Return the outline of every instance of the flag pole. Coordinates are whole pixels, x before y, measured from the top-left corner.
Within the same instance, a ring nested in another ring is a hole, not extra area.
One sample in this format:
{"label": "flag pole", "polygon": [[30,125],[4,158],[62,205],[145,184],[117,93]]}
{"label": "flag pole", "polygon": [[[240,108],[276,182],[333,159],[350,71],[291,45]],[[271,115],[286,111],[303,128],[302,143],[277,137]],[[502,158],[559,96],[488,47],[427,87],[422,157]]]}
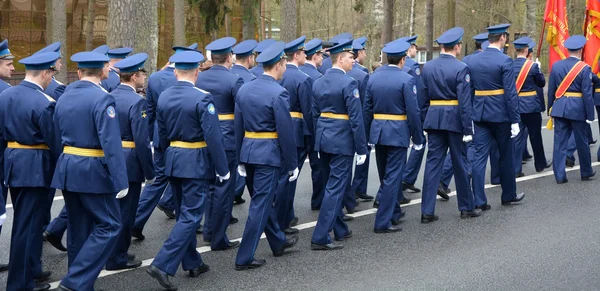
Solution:
{"label": "flag pole", "polygon": [[540,36],[540,41],[539,39],[538,45],[536,59],[539,58],[540,54],[541,54],[541,50],[544,36],[546,26],[546,22],[544,18],[542,29]]}

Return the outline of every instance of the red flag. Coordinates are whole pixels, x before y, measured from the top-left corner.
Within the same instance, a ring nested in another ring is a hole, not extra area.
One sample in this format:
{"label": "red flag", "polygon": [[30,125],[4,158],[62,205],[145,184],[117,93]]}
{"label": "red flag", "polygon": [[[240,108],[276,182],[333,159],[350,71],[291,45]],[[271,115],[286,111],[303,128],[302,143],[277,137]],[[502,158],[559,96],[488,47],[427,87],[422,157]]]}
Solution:
{"label": "red flag", "polygon": [[596,0],[588,1],[586,8],[586,20],[584,28],[584,32],[587,39],[587,42],[584,48],[584,60],[592,69],[594,73],[599,74],[598,61],[599,56],[600,58],[600,1]]}
{"label": "red flag", "polygon": [[550,45],[550,69],[556,61],[564,59],[568,56],[568,51],[564,46],[564,41],[569,37],[566,7],[566,0],[547,0],[546,8],[544,16],[544,19],[548,26],[547,40]]}

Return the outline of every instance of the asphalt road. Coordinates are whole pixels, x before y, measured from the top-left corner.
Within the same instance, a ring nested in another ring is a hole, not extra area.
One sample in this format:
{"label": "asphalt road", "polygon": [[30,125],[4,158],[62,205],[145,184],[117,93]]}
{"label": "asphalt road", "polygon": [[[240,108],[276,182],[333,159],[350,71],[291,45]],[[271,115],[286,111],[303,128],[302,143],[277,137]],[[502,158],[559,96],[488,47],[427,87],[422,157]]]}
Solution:
{"label": "asphalt road", "polygon": [[[436,214],[440,216],[440,221],[427,225],[420,224],[420,194],[407,194],[415,200],[403,208],[408,212],[401,225],[404,231],[393,234],[373,234],[374,210],[371,203],[360,203],[355,221],[348,223],[354,234],[342,250],[327,252],[310,250],[310,239],[318,213],[310,210],[311,181],[308,163],[300,176],[295,205],[301,231],[299,244],[283,257],[274,258],[265,240],[261,240],[255,257],[267,259],[265,267],[248,271],[234,271],[234,261],[237,250],[213,252],[199,239],[199,248],[204,260],[212,269],[194,280],[181,270],[170,280],[182,290],[445,290],[600,290],[600,278],[597,274],[600,267],[600,230],[599,191],[600,179],[584,182],[580,181],[578,167],[571,169],[568,174],[569,184],[557,185],[550,171],[536,174],[531,160],[524,167],[525,177],[518,179],[517,190],[527,193],[524,203],[514,206],[500,206],[500,187],[488,185],[487,193],[492,209],[476,219],[460,220],[454,196],[447,202],[438,200]],[[156,281],[148,276],[145,270],[166,239],[174,222],[157,209],[151,218],[144,232],[146,240],[133,242],[130,251],[145,262],[141,268],[123,272],[102,272],[96,284],[97,289],[131,291],[162,290]],[[44,269],[53,272],[50,281],[55,288],[66,271],[67,256],[46,244],[43,257]],[[228,229],[230,239],[241,238],[249,202],[234,207],[234,214],[241,221]],[[12,209],[9,209],[5,230],[0,237],[0,261],[8,261]],[[371,163],[368,193],[374,196],[378,187],[375,164]],[[552,132],[543,130],[547,158],[551,159],[552,143]],[[53,216],[58,215],[64,201],[58,192],[53,207]],[[0,286],[5,287],[7,273],[0,273]],[[592,155],[594,162],[597,146],[592,146]],[[422,187],[422,172],[416,184]],[[598,133],[597,124],[593,124],[593,132]],[[594,163],[597,171],[600,163]]]}

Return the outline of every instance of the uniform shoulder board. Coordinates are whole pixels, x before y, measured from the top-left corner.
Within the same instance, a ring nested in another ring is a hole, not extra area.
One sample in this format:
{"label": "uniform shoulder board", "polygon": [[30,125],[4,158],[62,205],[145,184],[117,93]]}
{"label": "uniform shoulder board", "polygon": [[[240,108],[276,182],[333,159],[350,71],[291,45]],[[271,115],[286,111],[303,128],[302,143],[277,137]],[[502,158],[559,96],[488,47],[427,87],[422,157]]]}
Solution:
{"label": "uniform shoulder board", "polygon": [[192,87],[195,89],[205,94],[211,94],[209,92],[201,89],[197,87]]}
{"label": "uniform shoulder board", "polygon": [[40,90],[36,90],[40,93],[45,97],[46,97],[47,100],[51,102],[55,102],[57,101],[50,96],[46,94]]}
{"label": "uniform shoulder board", "polygon": [[54,79],[59,85],[64,85],[64,83],[63,83],[58,80]]}

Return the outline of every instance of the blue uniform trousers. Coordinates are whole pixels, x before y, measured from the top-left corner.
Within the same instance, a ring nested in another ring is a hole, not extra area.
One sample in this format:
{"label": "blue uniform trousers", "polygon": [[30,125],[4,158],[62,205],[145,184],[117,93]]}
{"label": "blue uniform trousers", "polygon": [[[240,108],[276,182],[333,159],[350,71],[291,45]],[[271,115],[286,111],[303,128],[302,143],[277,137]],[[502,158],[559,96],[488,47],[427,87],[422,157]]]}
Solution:
{"label": "blue uniform trousers", "polygon": [[97,194],[73,192],[63,190],[63,194],[67,208],[68,222],[67,244],[69,265],[67,275],[61,280],[61,285],[74,290],[94,290],[94,284],[99,274],[112,254],[118,238],[121,226],[120,217],[119,202],[115,197],[117,193]]}
{"label": "blue uniform trousers", "polygon": [[322,170],[327,177],[326,187],[316,226],[313,232],[311,242],[320,245],[325,245],[331,243],[331,238],[329,234],[333,229],[335,238],[342,239],[349,231],[348,227],[343,220],[342,204],[344,196],[348,191],[352,170],[353,156],[326,153],[321,151],[320,154],[320,159],[322,163]]}
{"label": "blue uniform trousers", "polygon": [[248,190],[250,196],[252,196],[252,193],[250,188],[246,187],[246,179],[243,177],[239,176],[239,173],[237,173],[237,167],[235,172],[237,177],[236,181],[235,194],[235,198],[241,198],[244,192],[244,190],[245,186]]}
{"label": "blue uniform trousers", "polygon": [[544,151],[542,137],[541,133],[542,119],[541,113],[526,113],[521,115],[521,121],[519,124],[520,128],[520,132],[514,140],[515,147],[514,152],[514,159],[515,173],[519,173],[522,172],[522,162],[524,149],[527,148],[527,136],[528,134],[532,146],[534,157],[534,163],[536,171],[542,171],[546,165],[546,157]]}
{"label": "blue uniform trousers", "polygon": [[473,189],[476,206],[481,206],[488,203],[484,188],[485,184],[485,174],[487,161],[493,141],[497,144],[499,156],[499,173],[502,192],[501,201],[508,201],[513,200],[516,196],[516,185],[513,161],[513,139],[511,139],[511,123],[478,122],[474,122],[475,132],[473,143],[474,151],[474,157],[472,163],[472,169]]}
{"label": "blue uniform trousers", "polygon": [[235,261],[237,265],[246,265],[252,262],[262,234],[264,232],[272,251],[275,252],[281,250],[285,244],[286,240],[285,235],[279,226],[273,204],[277,189],[278,181],[281,175],[282,169],[268,166],[249,164],[245,164],[247,175],[247,185],[253,189],[253,193],[248,212],[248,217],[238,252]]}
{"label": "blue uniform trousers", "polygon": [[574,133],[571,133],[571,134],[568,139],[567,144],[566,154],[566,158],[574,163],[575,163],[576,159],[574,155],[574,154],[576,150],[577,149],[575,140]]}
{"label": "blue uniform trousers", "polygon": [[153,184],[145,186],[137,209],[134,228],[140,231],[142,231],[153,211],[158,204],[167,209],[176,209],[173,205],[172,191],[169,185],[169,181],[164,172],[165,165],[164,158],[164,154],[160,149],[156,148],[154,150],[154,166],[156,174],[156,178]]}
{"label": "blue uniform trousers", "polygon": [[34,188],[11,188],[10,190],[14,213],[11,238],[10,259],[6,290],[10,291],[33,290],[35,284],[33,280],[37,268],[41,268],[42,233],[40,232],[47,212],[47,201],[49,188],[38,187]]}
{"label": "blue uniform trousers", "polygon": [[[425,150],[427,143],[425,142],[422,149],[417,151],[413,148],[411,148],[410,154],[406,165],[406,169],[403,175],[403,182],[407,184],[414,185],[420,170],[425,152]],[[422,140],[426,140],[425,138]]]}
{"label": "blue uniform trousers", "polygon": [[63,237],[64,233],[67,229],[68,218],[67,213],[66,206],[63,206],[62,210],[56,218],[54,218],[46,228],[45,232],[46,231],[55,236],[59,238]]}
{"label": "blue uniform trousers", "polygon": [[381,193],[379,199],[380,204],[377,210],[375,220],[374,229],[384,230],[391,227],[391,221],[399,219],[402,211],[398,202],[398,193],[401,192],[402,173],[406,163],[407,148],[403,147],[399,147],[376,145],[376,156],[377,168],[383,182],[380,184]]}
{"label": "blue uniform trousers", "polygon": [[[4,202],[4,207],[6,207],[8,195],[8,188],[4,186],[4,183],[0,183],[0,188],[2,192],[2,194],[1,192]],[[2,227],[1,225],[0,228],[0,232],[1,234]]]}
{"label": "blue uniform trousers", "polygon": [[[34,278],[38,276],[43,272],[41,260],[43,247],[41,243],[38,247],[32,249],[33,259],[33,270]],[[46,214],[50,213],[52,205],[56,190],[52,188],[47,190],[47,194],[45,197],[41,197],[41,202],[40,206]],[[42,221],[42,226],[39,231],[40,234],[43,234],[44,229],[44,225],[46,222],[47,217],[45,214]]]}
{"label": "blue uniform trousers", "polygon": [[491,183],[494,184],[500,184],[500,165],[499,161],[500,155],[498,147],[498,144],[493,140],[491,141],[490,153],[489,155],[491,172],[490,175]]}
{"label": "blue uniform trousers", "polygon": [[556,181],[560,182],[566,179],[565,163],[567,154],[567,146],[569,137],[573,134],[580,162],[580,171],[581,177],[585,177],[590,176],[593,172],[591,165],[591,158],[587,135],[588,125],[585,121],[578,121],[562,118],[554,118],[554,139],[553,162],[553,170]]}
{"label": "blue uniform trousers", "polygon": [[228,180],[221,182],[217,179],[214,184],[214,191],[209,194],[206,203],[207,206],[205,211],[206,219],[205,224],[210,226],[203,232],[204,238],[211,241],[211,248],[216,249],[221,249],[229,246],[230,242],[226,234],[226,231],[229,224],[232,213],[234,195],[237,176],[232,174],[237,172],[237,167],[238,163],[236,159],[236,155],[235,151],[225,151],[231,178]]}
{"label": "blue uniform trousers", "polygon": [[[289,173],[284,171],[285,172],[280,173],[280,176],[275,197],[275,201],[274,203],[277,219],[280,229],[289,229],[291,222],[295,216],[294,207],[294,203],[297,181],[289,182]],[[308,154],[308,148],[297,147],[298,169],[301,171]]]}
{"label": "blue uniform trousers", "polygon": [[[525,141],[531,138],[529,136],[529,131],[527,127],[526,126],[520,131],[523,133],[523,137],[522,137]],[[525,146],[522,152],[522,161],[524,161],[527,157],[531,156],[526,145]],[[540,112],[540,116],[541,118],[541,114]],[[541,131],[541,126],[540,129]],[[522,116],[521,118],[523,118]]]}
{"label": "blue uniform trousers", "polygon": [[197,244],[196,231],[200,224],[205,200],[209,190],[209,180],[195,179],[186,179],[169,177],[176,205],[176,222],[171,231],[168,238],[151,264],[169,275],[174,276],[180,264],[185,272],[204,265],[200,253],[196,250]]}
{"label": "blue uniform trousers", "polygon": [[309,155],[309,160],[311,169],[312,187],[313,189],[311,199],[311,209],[320,209],[324,193],[325,186],[324,182],[325,178],[321,169],[321,163],[317,152],[312,150],[312,146]]}
{"label": "blue uniform trousers", "polygon": [[[598,118],[600,121],[600,106],[595,106]],[[600,147],[598,148],[597,157],[597,161],[599,161],[600,163]],[[600,122],[598,125],[598,126],[600,132]]]}
{"label": "blue uniform trousers", "polygon": [[[448,188],[454,173],[451,155],[446,155],[443,167],[443,173],[441,183],[447,188]],[[472,168],[471,163],[473,156],[474,151],[472,146],[472,142],[465,143],[466,151],[466,156],[464,157],[463,164],[468,175],[469,179],[469,186],[471,183],[471,178]]]}
{"label": "blue uniform trousers", "polygon": [[464,163],[467,153],[467,146],[462,142],[463,135],[460,133],[442,130],[428,130],[429,144],[423,184],[423,191],[421,208],[422,214],[431,215],[435,214],[435,207],[438,187],[442,172],[444,160],[449,147],[454,172],[458,206],[459,211],[473,210],[474,206],[473,194],[469,184],[469,180]]}
{"label": "blue uniform trousers", "polygon": [[109,259],[106,265],[107,269],[115,269],[126,266],[128,259],[128,250],[131,244],[131,233],[135,220],[135,216],[141,192],[141,183],[129,182],[128,195],[118,200],[120,209],[121,224],[122,226],[113,254]]}
{"label": "blue uniform trousers", "polygon": [[366,157],[365,163],[361,165],[355,165],[353,180],[351,186],[350,194],[352,194],[353,199],[355,195],[362,194],[366,194],[367,192],[368,178],[368,174],[370,159],[371,148],[367,148],[368,151]]}

